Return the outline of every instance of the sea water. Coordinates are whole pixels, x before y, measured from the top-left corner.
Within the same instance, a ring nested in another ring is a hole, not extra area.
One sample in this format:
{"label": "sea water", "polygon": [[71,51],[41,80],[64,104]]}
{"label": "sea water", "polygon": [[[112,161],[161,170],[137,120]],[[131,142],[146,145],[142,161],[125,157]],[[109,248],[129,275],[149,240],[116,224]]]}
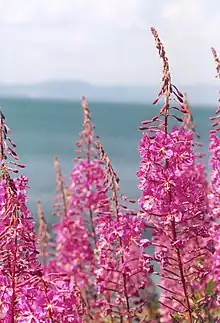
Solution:
{"label": "sea water", "polygon": [[[52,204],[55,197],[55,177],[53,163],[54,155],[59,157],[65,181],[69,183],[71,170],[73,165],[74,152],[75,148],[74,144],[78,137],[78,133],[82,130],[83,116],[80,100],[77,102],[19,99],[1,99],[0,103],[5,116],[7,125],[13,130],[12,138],[17,144],[17,152],[20,158],[20,162],[26,164],[26,168],[23,173],[29,177],[29,206],[34,216],[36,216],[36,206],[37,200],[43,201],[45,216],[49,226],[57,220],[52,215]],[[136,172],[139,164],[138,145],[141,133],[138,129],[141,121],[151,118],[159,112],[159,107],[149,104],[127,103],[111,103],[91,102],[90,107],[93,120],[96,126],[96,132],[100,135],[100,139],[115,169],[120,177],[121,183],[121,188],[126,195],[131,198],[138,198],[139,194],[137,186]],[[211,126],[211,122],[208,118],[215,114],[215,106],[200,107],[196,106],[191,107],[197,130],[201,137],[200,141],[204,144],[203,151],[208,152],[209,133]],[[208,164],[207,157],[204,162]]]}

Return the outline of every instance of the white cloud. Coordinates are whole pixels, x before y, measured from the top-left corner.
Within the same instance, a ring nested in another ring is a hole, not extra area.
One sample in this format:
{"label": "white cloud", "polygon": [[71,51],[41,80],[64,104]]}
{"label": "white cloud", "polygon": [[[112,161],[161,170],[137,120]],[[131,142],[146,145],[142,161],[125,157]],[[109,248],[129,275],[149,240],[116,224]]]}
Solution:
{"label": "white cloud", "polygon": [[49,79],[82,79],[97,83],[156,83],[160,74],[160,64],[149,29],[152,24],[157,28],[168,52],[173,72],[178,83],[212,82],[214,71],[212,59],[210,52],[210,46],[215,46],[220,53],[220,42],[216,33],[220,24],[220,17],[219,13],[220,5],[219,0],[212,0],[212,6],[208,0],[156,0],[49,0],[0,0],[0,31],[1,51],[0,82],[31,82]]}

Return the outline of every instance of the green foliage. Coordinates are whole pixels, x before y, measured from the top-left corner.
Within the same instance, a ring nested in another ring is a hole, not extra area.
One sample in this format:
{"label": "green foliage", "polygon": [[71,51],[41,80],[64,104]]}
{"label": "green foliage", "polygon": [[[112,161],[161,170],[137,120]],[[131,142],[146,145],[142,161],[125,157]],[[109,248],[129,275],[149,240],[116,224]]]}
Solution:
{"label": "green foliage", "polygon": [[209,296],[214,296],[215,294],[215,286],[214,281],[212,278],[208,283],[206,289],[206,295]]}

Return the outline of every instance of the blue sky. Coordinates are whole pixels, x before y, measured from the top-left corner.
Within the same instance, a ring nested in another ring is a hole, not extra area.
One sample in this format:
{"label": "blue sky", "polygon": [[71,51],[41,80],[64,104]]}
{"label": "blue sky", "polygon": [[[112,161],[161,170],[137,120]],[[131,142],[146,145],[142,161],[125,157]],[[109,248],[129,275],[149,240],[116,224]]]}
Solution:
{"label": "blue sky", "polygon": [[193,84],[203,82],[212,83],[215,71],[210,49],[213,45],[220,54],[220,38],[218,33],[220,24],[220,0],[214,0],[55,0],[0,0],[0,39],[1,43],[0,82],[9,82],[24,83],[58,79],[78,79],[97,84],[157,84],[160,77],[160,62],[155,49],[154,42],[149,30],[151,26],[156,27],[167,50],[174,79],[180,84]]}

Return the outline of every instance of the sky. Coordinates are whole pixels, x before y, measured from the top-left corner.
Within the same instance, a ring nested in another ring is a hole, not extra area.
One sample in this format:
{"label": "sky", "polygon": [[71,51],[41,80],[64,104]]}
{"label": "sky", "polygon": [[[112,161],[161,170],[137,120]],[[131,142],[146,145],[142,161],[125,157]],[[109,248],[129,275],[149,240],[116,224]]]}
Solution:
{"label": "sky", "polygon": [[210,49],[211,45],[220,53],[220,38],[218,32],[220,25],[220,0],[27,0],[0,0],[0,40],[1,44],[0,57],[0,83],[30,83],[51,80],[81,80],[96,84],[156,84],[161,77],[161,65],[150,30],[151,25],[157,29],[166,49],[169,58],[173,79],[178,83],[188,85],[200,83],[214,83],[215,69]]}

